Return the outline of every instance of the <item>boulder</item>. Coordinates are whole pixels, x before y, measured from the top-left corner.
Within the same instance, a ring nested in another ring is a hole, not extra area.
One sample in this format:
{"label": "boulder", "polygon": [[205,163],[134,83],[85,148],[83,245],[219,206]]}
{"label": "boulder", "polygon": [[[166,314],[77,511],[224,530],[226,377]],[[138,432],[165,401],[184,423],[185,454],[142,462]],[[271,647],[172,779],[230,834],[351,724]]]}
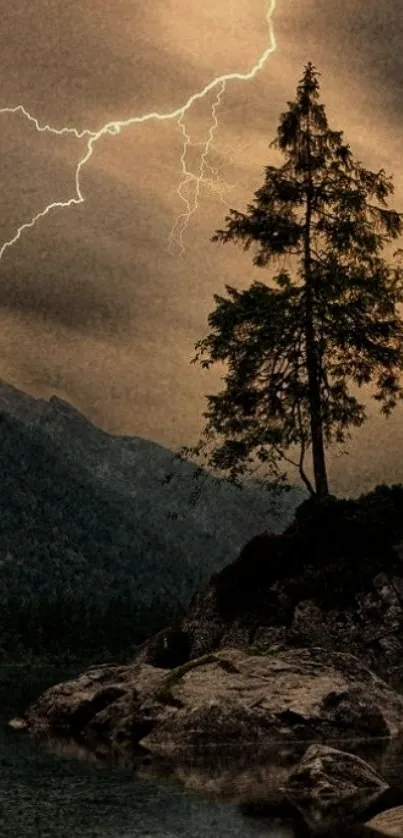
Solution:
{"label": "boulder", "polygon": [[135,744],[161,756],[174,756],[188,751],[200,752],[219,746],[237,748],[271,746],[277,742],[287,743],[316,741],[345,740],[350,737],[383,741],[403,731],[403,699],[355,658],[347,654],[330,652],[321,648],[269,650],[267,654],[258,654],[234,648],[227,648],[192,661],[173,670],[163,670],[147,664],[134,663],[127,666],[109,665],[94,667],[71,681],[53,686],[44,693],[25,715],[26,726],[32,730],[57,730],[93,738],[101,737],[112,744],[121,743]]}
{"label": "boulder", "polygon": [[292,771],[285,785],[284,790],[289,800],[302,814],[306,823],[312,831],[322,831],[349,821],[357,821],[360,815],[384,795],[389,786],[365,761],[354,755],[328,746],[314,744],[309,747],[300,762]]}
{"label": "boulder", "polygon": [[154,699],[176,707],[176,711],[161,719],[141,741],[143,747],[161,756],[174,756],[187,751],[204,751],[211,747],[256,748],[281,743],[358,739],[384,741],[403,730],[403,699],[351,655],[329,652],[320,648],[279,650],[264,655],[228,648],[201,658],[170,672],[161,690],[154,694]]}
{"label": "boulder", "polygon": [[136,663],[128,666],[112,664],[107,664],[91,667],[79,676],[69,681],[57,684],[46,690],[24,715],[24,721],[28,729],[33,731],[46,730],[77,734],[85,730],[94,717],[100,717],[100,731],[103,725],[110,732],[122,723],[124,719],[135,717],[135,708],[146,701],[147,696],[161,683],[169,670],[158,669],[149,665]]}

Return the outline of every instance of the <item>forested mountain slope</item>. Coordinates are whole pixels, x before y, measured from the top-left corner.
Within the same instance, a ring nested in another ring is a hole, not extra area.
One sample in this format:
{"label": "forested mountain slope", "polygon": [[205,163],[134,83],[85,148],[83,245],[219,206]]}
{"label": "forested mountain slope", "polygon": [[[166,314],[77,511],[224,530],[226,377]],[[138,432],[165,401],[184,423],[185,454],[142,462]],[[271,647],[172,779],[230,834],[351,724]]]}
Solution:
{"label": "forested mountain slope", "polygon": [[[2,383],[0,387],[0,463],[1,473],[0,510],[0,656],[17,656],[28,650],[35,654],[95,654],[101,650],[113,653],[125,644],[134,644],[168,621],[177,607],[186,604],[198,586],[233,557],[250,537],[268,528],[281,529],[291,517],[300,494],[287,495],[279,518],[268,515],[268,493],[250,488],[241,491],[221,481],[207,481],[196,506],[189,505],[190,492],[198,485],[193,478],[196,466],[174,460],[172,452],[152,442],[135,437],[121,437],[103,432],[68,404],[53,396],[49,402],[29,396]],[[178,475],[165,485],[164,476],[173,471]]]}

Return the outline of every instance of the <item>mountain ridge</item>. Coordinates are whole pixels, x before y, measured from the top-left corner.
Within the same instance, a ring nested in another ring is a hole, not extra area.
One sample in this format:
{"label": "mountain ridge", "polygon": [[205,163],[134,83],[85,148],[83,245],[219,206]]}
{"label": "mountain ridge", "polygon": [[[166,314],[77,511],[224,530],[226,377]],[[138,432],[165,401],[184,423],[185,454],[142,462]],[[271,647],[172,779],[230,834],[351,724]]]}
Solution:
{"label": "mountain ridge", "polygon": [[[64,622],[77,623],[73,646],[78,642],[79,628],[74,609],[90,609],[94,650],[97,630],[107,643],[105,609],[114,620],[115,646],[119,636],[115,611],[125,612],[124,632],[140,642],[147,636],[147,609],[154,612],[152,630],[163,624],[173,609],[185,607],[196,589],[233,558],[246,541],[261,530],[284,528],[302,494],[297,490],[283,507],[277,520],[266,511],[270,499],[265,491],[248,488],[240,490],[221,480],[207,480],[196,505],[189,503],[189,488],[195,487],[196,464],[176,459],[174,453],[154,442],[137,437],[121,437],[101,430],[73,406],[54,395],[48,401],[30,396],[0,381],[0,463],[3,475],[3,491],[0,495],[0,557],[3,579],[2,601],[3,615],[0,619],[0,652],[11,643],[7,620],[11,620],[14,633],[19,630],[23,646],[30,640],[37,649],[41,607],[49,615],[67,608]],[[169,485],[163,485],[168,471],[175,474]],[[16,608],[20,615],[18,628],[12,612]],[[62,649],[64,640],[60,635],[57,648]],[[47,642],[43,631],[41,643]]]}

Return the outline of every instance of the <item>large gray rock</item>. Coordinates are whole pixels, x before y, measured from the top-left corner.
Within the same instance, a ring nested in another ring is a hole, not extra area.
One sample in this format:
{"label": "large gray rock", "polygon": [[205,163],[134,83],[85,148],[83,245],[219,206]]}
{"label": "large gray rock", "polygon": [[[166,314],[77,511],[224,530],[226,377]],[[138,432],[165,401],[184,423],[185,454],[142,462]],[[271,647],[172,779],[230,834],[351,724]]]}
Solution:
{"label": "large gray rock", "polygon": [[[27,728],[34,731],[49,730],[64,732],[80,733],[86,729],[91,721],[96,717],[104,721],[105,730],[110,734],[129,718],[134,720],[136,707],[142,706],[153,691],[161,685],[168,671],[143,664],[136,663],[128,666],[109,664],[94,666],[70,681],[57,684],[46,690],[33,706],[29,708],[24,718]],[[109,714],[105,719],[105,710]]]}
{"label": "large gray rock", "polygon": [[271,649],[265,656],[234,648],[226,648],[170,671],[136,662],[127,666],[107,665],[91,668],[72,681],[53,686],[44,693],[25,715],[26,726],[32,730],[61,730],[92,738],[101,737],[113,744],[137,745],[163,757],[176,757],[180,754],[232,747],[236,749],[270,747],[279,742],[290,744],[297,742],[344,740],[358,738],[379,740],[398,735],[403,729],[403,699],[355,658],[347,654],[330,652],[321,648],[277,650]]}
{"label": "large gray rock", "polygon": [[362,813],[368,810],[369,806],[384,795],[389,786],[367,763],[355,755],[327,746],[315,744],[309,747],[298,765],[293,769],[284,787],[286,795],[302,814],[306,823],[314,831],[321,831],[350,820],[356,821]]}
{"label": "large gray rock", "polygon": [[403,729],[403,699],[356,659],[348,654],[334,653],[318,648],[278,650],[266,655],[250,654],[243,650],[226,648],[195,662],[187,671],[171,672],[162,691],[166,701],[176,705],[176,713],[168,715],[151,730],[140,744],[158,755],[174,755],[191,748],[198,750],[220,743],[224,746],[269,745],[276,741],[283,742],[361,738],[385,738],[396,735]]}

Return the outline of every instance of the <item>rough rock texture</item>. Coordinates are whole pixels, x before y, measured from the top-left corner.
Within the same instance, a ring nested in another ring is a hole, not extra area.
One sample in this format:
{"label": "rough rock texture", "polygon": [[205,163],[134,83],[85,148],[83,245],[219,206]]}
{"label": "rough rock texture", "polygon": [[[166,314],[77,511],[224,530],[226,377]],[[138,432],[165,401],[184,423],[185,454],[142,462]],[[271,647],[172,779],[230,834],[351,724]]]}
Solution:
{"label": "rough rock texture", "polygon": [[259,649],[269,645],[302,646],[320,645],[331,650],[352,653],[396,688],[403,687],[403,563],[398,551],[387,546],[360,544],[333,555],[322,546],[322,559],[317,554],[306,556],[306,545],[299,545],[290,537],[265,534],[254,539],[246,546],[237,560],[212,577],[208,586],[194,596],[178,630],[164,632],[143,647],[137,660],[160,666],[169,666],[172,658],[174,665],[229,645],[244,649],[252,645]]}
{"label": "rough rock texture", "polygon": [[403,806],[399,806],[380,813],[370,820],[366,822],[365,826],[368,827],[368,838],[373,834],[378,836],[385,836],[385,838],[400,838],[403,834]]}
{"label": "rough rock texture", "polygon": [[[144,664],[133,664],[128,666],[109,664],[92,667],[71,681],[56,684],[44,692],[25,715],[26,726],[32,730],[46,729],[63,732],[81,733],[95,717],[98,717],[108,730],[117,729],[129,718],[133,720],[135,716],[135,709],[141,704],[145,703],[148,696],[163,682],[166,671]],[[106,721],[106,710],[109,714]]]}
{"label": "rough rock texture", "polygon": [[137,745],[162,757],[176,757],[181,754],[203,753],[211,747],[215,749],[232,747],[236,749],[271,747],[275,742],[287,744],[304,741],[345,741],[353,737],[384,740],[403,731],[403,699],[351,655],[331,652],[319,648],[286,650],[260,655],[233,648],[226,648],[171,671],[137,663],[126,666],[94,666],[75,680],[49,688],[28,711],[25,718],[29,730],[47,729],[79,734],[87,738],[101,737],[113,744]]}
{"label": "rough rock texture", "polygon": [[355,820],[386,792],[388,785],[366,762],[354,755],[326,746],[314,744],[309,747],[298,765],[293,769],[284,787],[285,792],[290,801],[298,808],[311,830],[321,831],[334,826],[339,822],[343,823],[347,820]]}
{"label": "rough rock texture", "polygon": [[166,682],[172,686],[167,691],[178,706],[177,714],[168,716],[141,741],[144,746],[161,755],[175,754],[189,747],[204,748],[207,742],[254,744],[277,741],[289,742],[297,740],[325,740],[356,737],[386,737],[396,735],[402,728],[403,699],[350,655],[330,652],[319,648],[276,651],[265,655],[251,655],[239,649],[225,649],[190,669],[178,680],[173,672]]}

